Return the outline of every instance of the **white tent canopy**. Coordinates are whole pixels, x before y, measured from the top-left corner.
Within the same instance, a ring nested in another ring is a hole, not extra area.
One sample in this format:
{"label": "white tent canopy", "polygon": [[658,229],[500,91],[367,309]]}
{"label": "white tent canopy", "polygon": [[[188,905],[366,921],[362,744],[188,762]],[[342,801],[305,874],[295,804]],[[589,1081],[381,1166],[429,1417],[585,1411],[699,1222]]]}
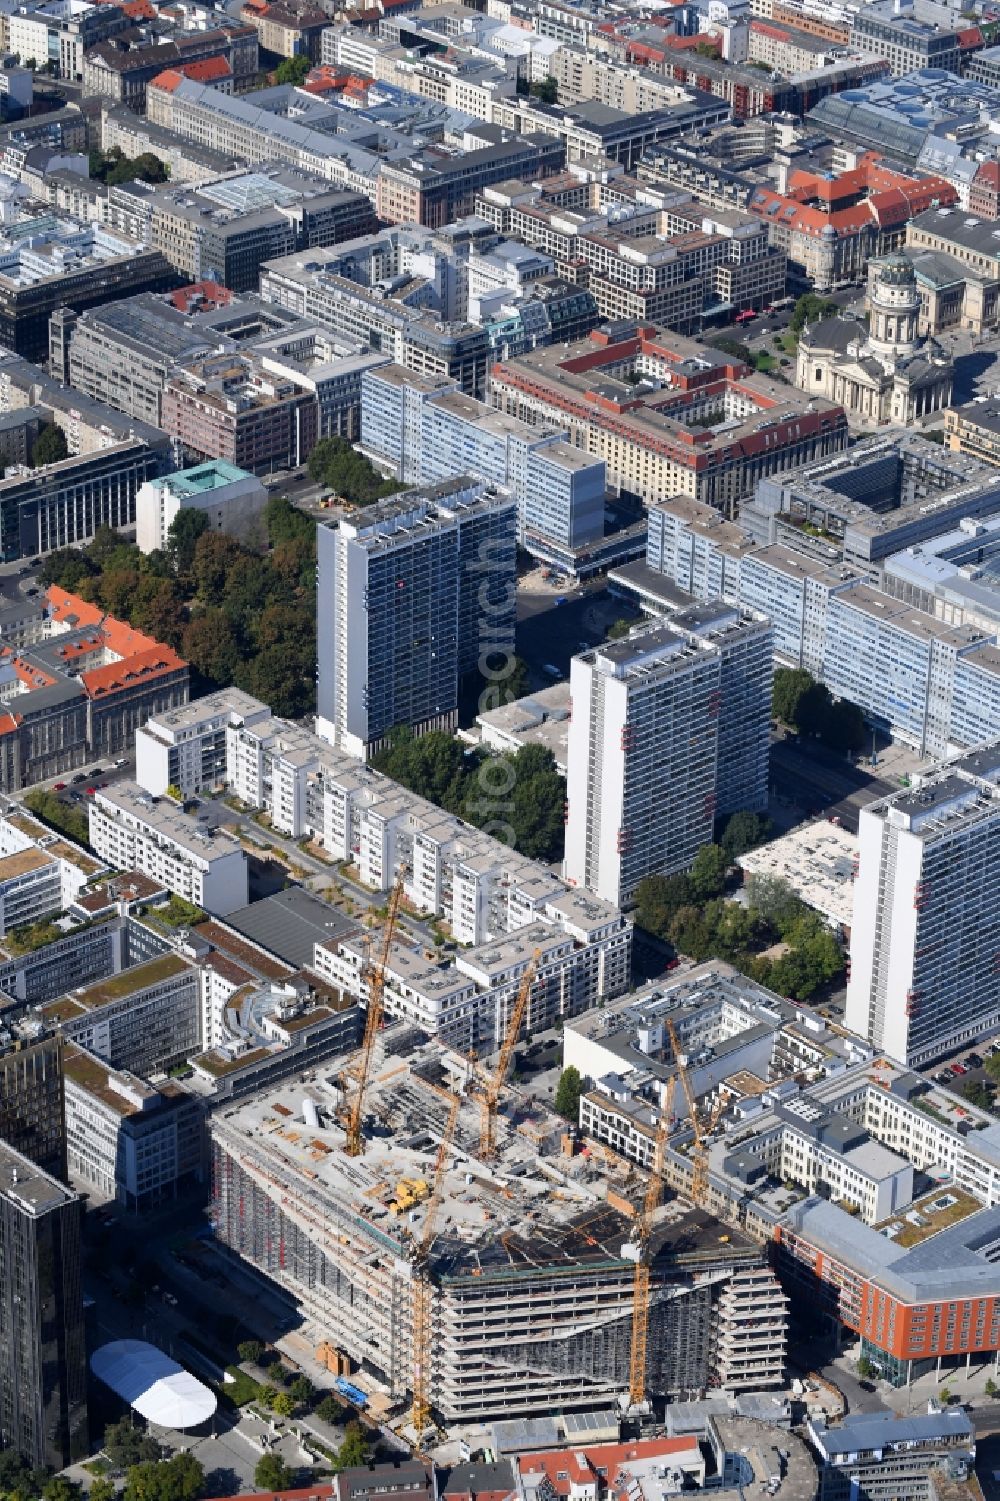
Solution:
{"label": "white tent canopy", "polygon": [[216,1412],[217,1400],[213,1392],[158,1348],[144,1341],[126,1339],[108,1343],[95,1350],[90,1363],[93,1374],[148,1421],[162,1427],[181,1430],[195,1427],[207,1421]]}

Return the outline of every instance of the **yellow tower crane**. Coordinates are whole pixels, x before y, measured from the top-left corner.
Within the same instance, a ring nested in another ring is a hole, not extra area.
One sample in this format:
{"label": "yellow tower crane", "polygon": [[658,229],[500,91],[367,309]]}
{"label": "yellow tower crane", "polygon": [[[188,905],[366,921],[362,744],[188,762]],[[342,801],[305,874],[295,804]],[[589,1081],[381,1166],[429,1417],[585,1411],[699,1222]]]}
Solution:
{"label": "yellow tower crane", "polygon": [[387,915],[379,955],[368,973],[368,990],[367,1011],[358,1072],[358,1088],[349,1110],[345,1148],[348,1155],[359,1156],[362,1150],[362,1127],[364,1098],[367,1088],[375,1040],[382,1022],[385,975],[403,890],[403,874],[399,873],[390,896]]}
{"label": "yellow tower crane", "polygon": [[[633,1314],[629,1390],[630,1405],[637,1406],[645,1401],[646,1385],[651,1276],[649,1254],[651,1222],[661,1194],[664,1155],[671,1114],[665,1110],[661,1115],[656,1135],[649,1180],[638,1227],[638,1252],[633,1285]],[[716,1125],[723,1108],[721,1100],[714,1108],[704,1131],[699,1120],[696,1100],[673,1021],[667,1017],[666,1024],[677,1072],[684,1094],[688,1113],[693,1129],[691,1199],[697,1207],[704,1207],[708,1189],[708,1146],[706,1137]]]}
{"label": "yellow tower crane", "polygon": [[435,1232],[437,1216],[440,1208],[447,1157],[453,1141],[460,1104],[460,1096],[453,1097],[439,1146],[433,1173],[431,1193],[426,1209],[424,1223],[414,1260],[412,1319],[413,1365],[413,1402],[411,1418],[419,1446],[431,1416],[430,1397],[432,1349],[432,1302],[433,1288],[428,1272],[428,1259]]}
{"label": "yellow tower crane", "polygon": [[638,1251],[633,1282],[632,1332],[630,1358],[629,1398],[632,1408],[641,1405],[645,1400],[651,1277],[649,1251],[652,1217],[658,1205],[662,1188],[662,1174],[665,1146],[669,1128],[669,1115],[665,1110],[661,1115],[656,1134],[649,1178],[639,1221],[637,1237]]}
{"label": "yellow tower crane", "polygon": [[484,1161],[489,1161],[496,1152],[496,1118],[499,1099],[526,1013],[532,987],[541,955],[537,949],[526,969],[513,1006],[495,1070],[487,1080],[480,1097],[482,1110],[480,1155]]}

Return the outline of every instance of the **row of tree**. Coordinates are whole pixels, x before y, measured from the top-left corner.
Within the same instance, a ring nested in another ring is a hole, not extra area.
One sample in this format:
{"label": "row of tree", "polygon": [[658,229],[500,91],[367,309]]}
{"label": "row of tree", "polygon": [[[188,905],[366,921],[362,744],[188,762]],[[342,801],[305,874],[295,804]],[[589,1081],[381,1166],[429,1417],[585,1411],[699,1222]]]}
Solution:
{"label": "row of tree", "polygon": [[266,556],[224,533],[210,530],[204,512],[182,508],[171,526],[167,548],[145,555],[110,528],[100,528],[89,547],[60,549],[49,556],[41,570],[42,582],[70,589],[143,632],[176,648],[192,665],[204,689],[233,683],[265,701],[280,715],[297,717],[308,713],[315,705],[315,524],[282,497],[272,497],[265,510]]}
{"label": "row of tree", "polygon": [[496,824],[509,824],[517,851],[529,857],[552,862],[563,857],[565,785],[550,751],[540,746],[524,746],[515,754],[491,755],[484,751],[466,749],[448,733],[438,731],[416,738],[408,728],[394,730],[388,747],[375,758],[375,767],[412,791],[470,823],[497,833]]}
{"label": "row of tree", "polygon": [[857,754],[868,743],[869,733],[861,709],[847,699],[834,699],[827,687],[818,681],[805,669],[777,668],[774,674],[772,698],[773,717],[798,733],[821,741],[831,749],[843,753]]}

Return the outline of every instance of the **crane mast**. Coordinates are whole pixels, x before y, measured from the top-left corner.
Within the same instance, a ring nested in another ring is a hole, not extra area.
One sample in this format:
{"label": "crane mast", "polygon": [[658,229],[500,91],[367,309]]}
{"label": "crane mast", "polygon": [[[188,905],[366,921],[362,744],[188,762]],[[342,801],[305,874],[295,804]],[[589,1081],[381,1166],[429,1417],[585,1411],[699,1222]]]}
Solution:
{"label": "crane mast", "polygon": [[439,1146],[433,1173],[431,1194],[427,1207],[422,1233],[416,1249],[414,1265],[412,1318],[413,1362],[413,1393],[412,1422],[419,1444],[430,1419],[431,1411],[430,1394],[432,1351],[432,1286],[428,1271],[428,1260],[441,1202],[446,1163],[455,1133],[461,1098],[456,1094],[453,1098]]}
{"label": "crane mast", "polygon": [[375,1039],[382,1023],[385,974],[403,890],[403,874],[399,873],[395,882],[389,900],[387,917],[379,954],[369,974],[367,1010],[359,1070],[358,1087],[348,1115],[345,1150],[350,1157],[360,1155],[362,1150],[362,1128],[364,1099],[368,1084]]}
{"label": "crane mast", "polygon": [[523,976],[510,1016],[495,1070],[489,1078],[480,1097],[482,1109],[480,1156],[488,1162],[496,1153],[496,1116],[501,1091],[512,1060],[514,1051],[524,1020],[541,953],[536,950]]}

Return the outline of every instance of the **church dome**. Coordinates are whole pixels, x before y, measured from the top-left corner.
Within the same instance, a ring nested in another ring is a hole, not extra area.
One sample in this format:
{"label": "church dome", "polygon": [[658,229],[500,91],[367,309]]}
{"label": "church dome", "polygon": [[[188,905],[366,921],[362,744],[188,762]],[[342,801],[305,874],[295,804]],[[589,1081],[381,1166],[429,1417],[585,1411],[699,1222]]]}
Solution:
{"label": "church dome", "polygon": [[887,257],[881,265],[878,279],[881,284],[892,286],[913,285],[916,280],[914,267],[907,257],[901,253],[896,253]]}

